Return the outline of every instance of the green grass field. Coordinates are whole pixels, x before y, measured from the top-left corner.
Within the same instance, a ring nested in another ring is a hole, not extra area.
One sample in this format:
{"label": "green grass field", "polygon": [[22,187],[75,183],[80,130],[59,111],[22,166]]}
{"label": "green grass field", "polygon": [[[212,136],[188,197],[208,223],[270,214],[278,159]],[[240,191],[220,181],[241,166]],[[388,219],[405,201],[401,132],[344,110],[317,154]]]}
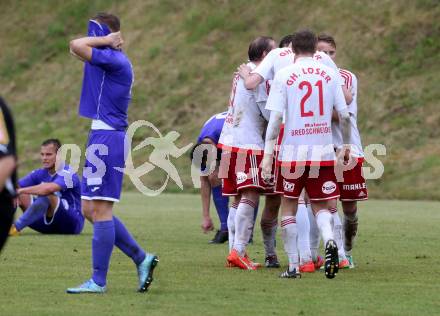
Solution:
{"label": "green grass field", "polygon": [[[81,236],[43,236],[28,230],[18,237],[11,238],[0,258],[0,315],[203,315],[327,315],[435,315],[440,313],[439,247],[440,202],[370,201],[362,204],[360,214],[360,228],[355,253],[357,269],[340,272],[335,280],[327,280],[322,273],[307,274],[300,280],[278,279],[279,270],[242,271],[224,268],[224,260],[227,253],[226,245],[210,245],[206,242],[213,236],[201,234],[199,197],[195,195],[165,195],[155,198],[148,198],[139,194],[127,193],[115,211],[126,223],[140,243],[160,256],[160,262],[155,274],[155,281],[147,294],[136,294],[137,279],[134,264],[118,250],[114,251],[108,277],[108,293],[101,296],[92,295],[72,296],[64,293],[66,287],[77,285],[90,276],[91,225],[87,224]],[[255,243],[249,249],[251,256],[262,262],[264,255],[260,231],[256,229]],[[287,263],[279,241],[279,252],[283,264]]]}

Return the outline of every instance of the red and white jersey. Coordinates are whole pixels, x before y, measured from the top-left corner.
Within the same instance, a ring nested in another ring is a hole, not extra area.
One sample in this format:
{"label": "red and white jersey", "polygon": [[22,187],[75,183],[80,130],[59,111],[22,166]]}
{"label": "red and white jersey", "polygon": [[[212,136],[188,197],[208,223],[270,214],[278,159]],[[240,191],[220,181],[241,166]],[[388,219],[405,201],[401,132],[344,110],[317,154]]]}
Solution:
{"label": "red and white jersey", "polygon": [[[282,69],[295,63],[295,55],[290,47],[284,48],[276,48],[269,52],[263,60],[252,72],[258,74],[265,80],[273,80],[277,72]],[[326,54],[322,52],[318,51],[314,55],[314,59],[319,62],[337,71],[338,71],[338,68],[332,59]],[[342,79],[338,79],[341,85],[343,84]]]}
{"label": "red and white jersey", "polygon": [[[262,153],[264,149],[264,140],[263,135],[267,125],[265,116],[269,117],[269,111],[265,110],[265,106],[267,97],[266,82],[261,83],[255,90],[247,90],[241,77],[237,74],[233,79],[228,111],[220,137],[218,147],[226,150],[235,152],[240,151],[250,151],[256,154]],[[255,68],[254,63],[247,63],[251,68]],[[260,107],[257,103],[257,98],[260,102]],[[262,113],[262,110],[267,112],[267,114]]]}
{"label": "red and white jersey", "polygon": [[347,111],[345,99],[339,83],[340,74],[331,68],[317,61],[311,57],[301,57],[296,60],[295,64],[284,68],[277,73],[272,84],[266,107],[269,110],[285,113],[285,127],[278,160],[283,164],[294,165],[296,164],[330,166],[335,164],[335,157],[331,126],[331,119],[334,107],[338,112]]}
{"label": "red and white jersey", "polygon": [[[352,102],[348,106],[348,110],[350,114],[351,137],[350,141],[351,147],[351,153],[354,157],[363,158],[364,154],[362,148],[361,137],[357,125],[357,79],[355,75],[351,72],[344,69],[340,69],[339,71],[344,81],[346,87],[352,94],[353,98]],[[333,140],[334,144],[337,148],[341,148],[343,144],[342,133],[341,127],[339,123],[332,123]]]}

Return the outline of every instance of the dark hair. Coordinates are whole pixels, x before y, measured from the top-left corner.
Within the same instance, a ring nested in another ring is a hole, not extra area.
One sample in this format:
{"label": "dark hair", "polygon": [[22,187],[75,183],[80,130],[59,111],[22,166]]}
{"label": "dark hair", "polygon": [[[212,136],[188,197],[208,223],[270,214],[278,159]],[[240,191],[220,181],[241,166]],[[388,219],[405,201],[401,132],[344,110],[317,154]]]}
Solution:
{"label": "dark hair", "polygon": [[118,17],[112,14],[104,12],[99,12],[92,18],[100,23],[105,24],[109,27],[112,32],[116,32],[120,31],[120,21]]}
{"label": "dark hair", "polygon": [[325,42],[331,45],[336,49],[336,43],[333,37],[330,35],[323,33],[319,35],[317,39],[318,39],[318,42],[323,41],[321,42]]}
{"label": "dark hair", "polygon": [[55,139],[48,139],[44,141],[43,141],[41,145],[42,146],[54,145],[56,149],[57,152],[59,149],[62,145],[60,141],[61,140]]}
{"label": "dark hair", "polygon": [[296,55],[297,54],[311,54],[315,53],[316,49],[317,42],[317,38],[314,32],[311,31],[306,29],[307,30],[302,30],[295,33],[294,36],[292,43],[292,47]]}
{"label": "dark hair", "polygon": [[250,61],[260,61],[263,57],[263,53],[268,53],[271,49],[271,42],[275,40],[271,37],[263,36],[259,36],[250,43],[248,50],[248,56]]}
{"label": "dark hair", "polygon": [[281,40],[279,44],[279,48],[282,48],[287,47],[292,43],[294,36],[293,34],[289,34],[289,35],[284,36]]}

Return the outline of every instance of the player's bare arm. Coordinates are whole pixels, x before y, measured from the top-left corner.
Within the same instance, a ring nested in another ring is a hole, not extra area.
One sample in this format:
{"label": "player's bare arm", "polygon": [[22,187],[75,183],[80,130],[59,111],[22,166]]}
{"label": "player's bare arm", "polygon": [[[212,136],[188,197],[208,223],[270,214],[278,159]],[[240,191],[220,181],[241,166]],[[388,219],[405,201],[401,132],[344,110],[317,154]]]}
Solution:
{"label": "player's bare arm", "polygon": [[353,100],[353,96],[350,90],[344,85],[343,87],[342,85],[342,88],[345,99],[347,105],[351,104],[351,103]]}
{"label": "player's bare arm", "polygon": [[341,125],[343,142],[344,144],[344,160],[347,161],[349,157],[350,143],[351,135],[350,118],[350,114],[347,109],[342,110],[344,111],[339,112],[339,120]]}
{"label": "player's bare arm", "polygon": [[13,156],[9,156],[2,158],[0,161],[0,191],[2,191],[4,187],[6,181],[10,176],[12,173],[14,169],[16,164],[15,159]]}
{"label": "player's bare arm", "polygon": [[202,210],[202,222],[201,227],[204,233],[206,233],[213,230],[214,228],[211,217],[210,216],[210,209],[211,189],[211,185],[209,181],[208,176],[202,176],[200,177],[201,183],[201,188]]}
{"label": "player's bare arm", "polygon": [[58,184],[51,182],[47,183],[42,183],[38,185],[22,188],[18,189],[17,192],[19,195],[22,194],[29,194],[42,196],[46,196],[54,193],[61,190],[61,188]]}
{"label": "player's bare arm", "polygon": [[273,154],[276,142],[280,131],[280,127],[282,122],[283,114],[282,112],[272,111],[270,117],[266,133],[264,155],[262,165],[262,176],[266,179],[270,178],[271,174],[273,158]]}
{"label": "player's bare arm", "polygon": [[256,73],[251,73],[251,68],[245,64],[241,64],[237,69],[239,75],[243,78],[246,89],[251,90],[255,89],[258,85],[262,83],[264,79],[258,74]]}
{"label": "player's bare arm", "polygon": [[86,37],[75,39],[70,42],[70,51],[72,55],[83,61],[90,61],[92,57],[92,48],[100,47],[105,46],[109,46],[114,49],[118,49],[122,48],[123,40],[120,32],[115,32],[101,37]]}

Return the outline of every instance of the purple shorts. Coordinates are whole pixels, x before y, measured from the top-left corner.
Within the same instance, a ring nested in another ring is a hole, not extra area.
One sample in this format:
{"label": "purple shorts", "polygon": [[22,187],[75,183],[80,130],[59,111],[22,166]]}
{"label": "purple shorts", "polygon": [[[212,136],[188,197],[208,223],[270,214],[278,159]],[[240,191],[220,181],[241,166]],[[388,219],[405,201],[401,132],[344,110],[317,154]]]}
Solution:
{"label": "purple shorts", "polygon": [[124,147],[125,131],[107,130],[90,130],[86,151],[86,161],[84,167],[81,188],[81,198],[85,200],[103,200],[115,202],[119,201],[122,189],[123,177],[123,172],[116,168],[124,168],[125,164]]}
{"label": "purple shorts", "polygon": [[70,207],[66,200],[62,199],[59,199],[59,203],[54,213],[54,216],[50,219],[45,216],[29,226],[32,229],[43,234],[80,234],[83,228],[84,224],[84,217],[80,210],[74,209]]}

